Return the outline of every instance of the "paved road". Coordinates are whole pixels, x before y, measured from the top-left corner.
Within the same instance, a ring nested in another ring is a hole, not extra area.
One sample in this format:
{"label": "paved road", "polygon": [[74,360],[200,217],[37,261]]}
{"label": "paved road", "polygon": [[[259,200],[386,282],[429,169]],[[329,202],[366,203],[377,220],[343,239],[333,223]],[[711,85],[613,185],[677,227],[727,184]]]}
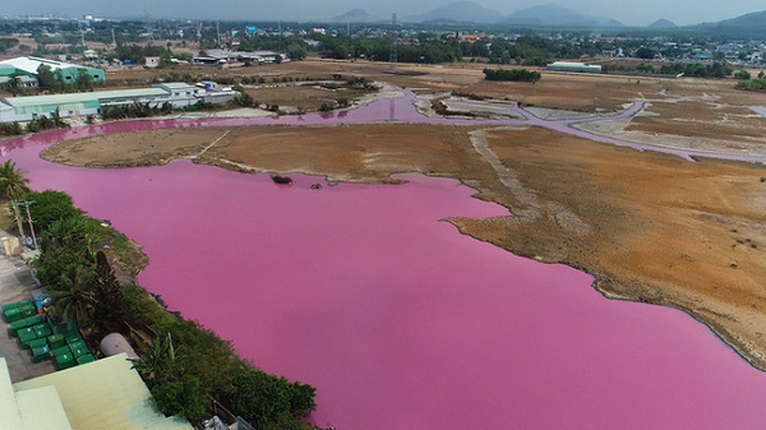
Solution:
{"label": "paved road", "polygon": [[[55,370],[51,361],[34,364],[31,360],[31,356],[27,350],[19,348],[15,337],[10,337],[8,331],[9,325],[0,318],[0,357],[6,357],[12,381],[17,382],[54,372]],[[28,268],[20,257],[10,257],[5,255],[0,245],[0,305],[6,304],[30,298],[30,291],[36,288],[36,284]],[[13,236],[0,230],[0,238]]]}

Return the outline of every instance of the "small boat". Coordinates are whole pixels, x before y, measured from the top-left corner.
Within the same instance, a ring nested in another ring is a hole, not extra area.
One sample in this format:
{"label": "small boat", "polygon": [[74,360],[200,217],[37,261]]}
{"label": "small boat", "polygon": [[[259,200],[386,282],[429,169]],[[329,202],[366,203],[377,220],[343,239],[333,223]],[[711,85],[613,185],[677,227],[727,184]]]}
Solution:
{"label": "small boat", "polygon": [[291,177],[275,175],[271,175],[271,179],[276,183],[279,184],[283,184],[292,185],[294,182]]}

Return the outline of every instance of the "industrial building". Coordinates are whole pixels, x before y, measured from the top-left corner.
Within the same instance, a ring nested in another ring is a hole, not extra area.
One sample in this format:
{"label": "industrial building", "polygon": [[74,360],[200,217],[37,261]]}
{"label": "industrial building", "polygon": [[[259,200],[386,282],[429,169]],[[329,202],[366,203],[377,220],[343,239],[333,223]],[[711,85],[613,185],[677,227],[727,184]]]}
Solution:
{"label": "industrial building", "polygon": [[48,116],[57,109],[62,117],[67,117],[98,114],[99,107],[138,103],[147,104],[153,107],[161,106],[165,103],[169,103],[175,108],[180,108],[194,104],[200,101],[211,103],[223,104],[240,94],[228,87],[202,87],[194,86],[184,83],[164,83],[154,85],[150,88],[105,91],[21,97],[0,98],[0,122],[30,121],[41,116]]}
{"label": "industrial building", "polygon": [[570,62],[558,61],[548,65],[546,69],[550,71],[576,72],[587,73],[602,73],[602,67],[599,65],[593,65],[585,63],[577,62]]}
{"label": "industrial building", "polygon": [[277,62],[277,57],[281,57],[281,60],[286,60],[286,56],[272,51],[236,52],[219,49],[210,49],[205,51],[202,51],[193,57],[194,64],[226,64],[249,61],[260,63],[272,63]]}
{"label": "industrial building", "polygon": [[166,417],[152,404],[150,392],[126,355],[120,354],[36,378],[14,383],[11,379],[5,358],[0,357],[0,429],[17,430],[57,430],[102,429],[141,430],[147,429],[162,430],[193,430],[188,420],[177,417]]}
{"label": "industrial building", "polygon": [[50,68],[53,73],[60,71],[62,77],[65,83],[74,83],[81,70],[85,70],[91,77],[95,83],[105,82],[105,76],[103,70],[66,63],[58,61],[34,57],[19,57],[17,58],[0,61],[0,76],[11,77],[27,76],[36,79],[38,74],[38,69],[44,65]]}

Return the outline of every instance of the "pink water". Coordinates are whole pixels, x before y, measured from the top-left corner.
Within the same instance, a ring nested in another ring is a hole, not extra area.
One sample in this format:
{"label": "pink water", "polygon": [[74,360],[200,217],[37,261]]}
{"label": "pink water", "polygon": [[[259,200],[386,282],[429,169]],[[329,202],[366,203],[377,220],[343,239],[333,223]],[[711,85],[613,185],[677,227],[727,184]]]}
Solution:
{"label": "pink water", "polygon": [[[469,198],[473,191],[452,180],[409,175],[407,185],[341,185],[311,191],[310,185],[322,179],[298,176],[295,187],[276,186],[266,175],[247,175],[183,161],[160,167],[102,170],[66,167],[41,161],[36,155],[43,146],[71,135],[122,130],[118,124],[92,129],[50,133],[4,143],[4,154],[29,171],[35,189],[55,188],[69,192],[90,215],[111,220],[115,227],[144,245],[151,264],[138,280],[150,291],[161,294],[170,307],[233,340],[238,352],[265,370],[317,386],[319,410],[312,416],[315,424],[346,429],[736,429],[762,428],[766,422],[766,375],[752,368],[703,326],[679,311],[642,304],[606,300],[591,287],[592,277],[565,266],[539,264],[462,235],[442,218],[453,216],[484,217],[508,215],[503,207]],[[122,129],[159,126],[155,122],[122,124]]]}

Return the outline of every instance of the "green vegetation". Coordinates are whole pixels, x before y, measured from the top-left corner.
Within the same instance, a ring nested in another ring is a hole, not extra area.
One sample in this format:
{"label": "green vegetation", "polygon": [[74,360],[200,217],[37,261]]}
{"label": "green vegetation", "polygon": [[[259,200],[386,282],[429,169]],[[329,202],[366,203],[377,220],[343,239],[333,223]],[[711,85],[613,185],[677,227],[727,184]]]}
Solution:
{"label": "green vegetation", "polygon": [[15,136],[20,135],[24,133],[24,129],[19,122],[15,121],[11,123],[0,123],[0,135],[9,136]]}
{"label": "green vegetation", "polygon": [[170,49],[164,47],[151,45],[142,46],[133,44],[129,45],[118,45],[115,50],[114,54],[106,57],[110,61],[115,58],[123,61],[129,61],[134,64],[143,65],[146,57],[160,57],[162,63],[167,63],[172,57],[172,53]]}
{"label": "green vegetation", "polygon": [[13,47],[19,44],[19,40],[15,38],[0,38],[0,52],[4,52]]}
{"label": "green vegetation", "polygon": [[733,69],[724,62],[719,61],[711,64],[693,63],[683,63],[679,62],[664,64],[660,67],[655,67],[650,64],[639,64],[635,66],[626,66],[604,65],[602,69],[606,72],[611,72],[615,71],[669,75],[677,75],[682,74],[687,77],[712,78],[725,78],[733,73]]}
{"label": "green vegetation", "polygon": [[536,83],[540,80],[542,76],[539,72],[522,69],[505,70],[503,69],[491,69],[485,68],[483,71],[486,80],[501,81],[516,81]]}
{"label": "green vegetation", "polygon": [[521,65],[530,66],[545,66],[554,59],[577,59],[583,56],[595,56],[600,52],[599,47],[584,40],[577,44],[572,44],[567,39],[557,40],[534,36],[522,36],[517,39],[515,43],[501,38],[493,39],[487,55],[491,63],[502,64],[510,64],[514,62]]}
{"label": "green vegetation", "polygon": [[51,116],[49,119],[47,116],[43,115],[27,123],[26,130],[31,133],[52,129],[56,129],[69,128],[70,126],[61,118],[58,106],[55,111],[51,112]]}
{"label": "green vegetation", "polygon": [[105,252],[98,247],[109,242],[114,249],[129,248],[126,237],[103,226],[101,221],[85,216],[84,212],[73,206],[71,196],[57,191],[29,192],[22,172],[11,161],[0,167],[0,190],[8,197],[22,193],[24,199],[36,201],[30,208],[34,225],[42,236],[41,255],[33,264],[40,279],[58,300],[54,308],[57,315],[74,321],[88,329],[90,342],[96,342],[113,330],[129,334],[128,327],[138,328],[144,334],[138,338],[151,337],[143,328],[148,326],[155,339],[138,347],[142,361],[136,367],[148,385],[158,406],[164,413],[183,416],[195,422],[213,414],[213,399],[254,424],[257,429],[312,429],[303,420],[304,416],[315,409],[315,389],[309,385],[289,381],[254,368],[235,354],[230,342],[221,339],[195,321],[186,320],[164,308],[159,299],[151,296],[140,286],[132,284],[123,285],[118,282]]}
{"label": "green vegetation", "polygon": [[739,89],[753,91],[761,91],[766,90],[766,78],[762,77],[756,79],[748,80],[741,80],[737,83],[736,87]]}
{"label": "green vegetation", "polygon": [[113,120],[133,118],[144,118],[161,115],[169,115],[176,111],[185,112],[193,112],[218,110],[224,108],[220,105],[206,102],[200,100],[197,103],[180,108],[174,108],[171,104],[167,102],[159,106],[148,103],[141,103],[135,102],[132,104],[108,106],[103,106],[99,109],[99,113],[104,120]]}
{"label": "green vegetation", "polygon": [[739,71],[735,73],[734,78],[740,80],[749,80],[753,77],[752,76],[748,71],[744,70],[739,70]]}
{"label": "green vegetation", "polygon": [[[320,43],[320,52],[324,57],[340,59],[357,58],[362,58],[375,61],[389,61],[391,43],[390,39],[381,37],[371,38],[354,38],[346,36],[323,36],[318,39]],[[458,61],[462,59],[462,50],[457,40],[442,40],[431,34],[422,34],[411,44],[402,44],[398,46],[398,60],[402,62],[417,63],[445,63]]]}

